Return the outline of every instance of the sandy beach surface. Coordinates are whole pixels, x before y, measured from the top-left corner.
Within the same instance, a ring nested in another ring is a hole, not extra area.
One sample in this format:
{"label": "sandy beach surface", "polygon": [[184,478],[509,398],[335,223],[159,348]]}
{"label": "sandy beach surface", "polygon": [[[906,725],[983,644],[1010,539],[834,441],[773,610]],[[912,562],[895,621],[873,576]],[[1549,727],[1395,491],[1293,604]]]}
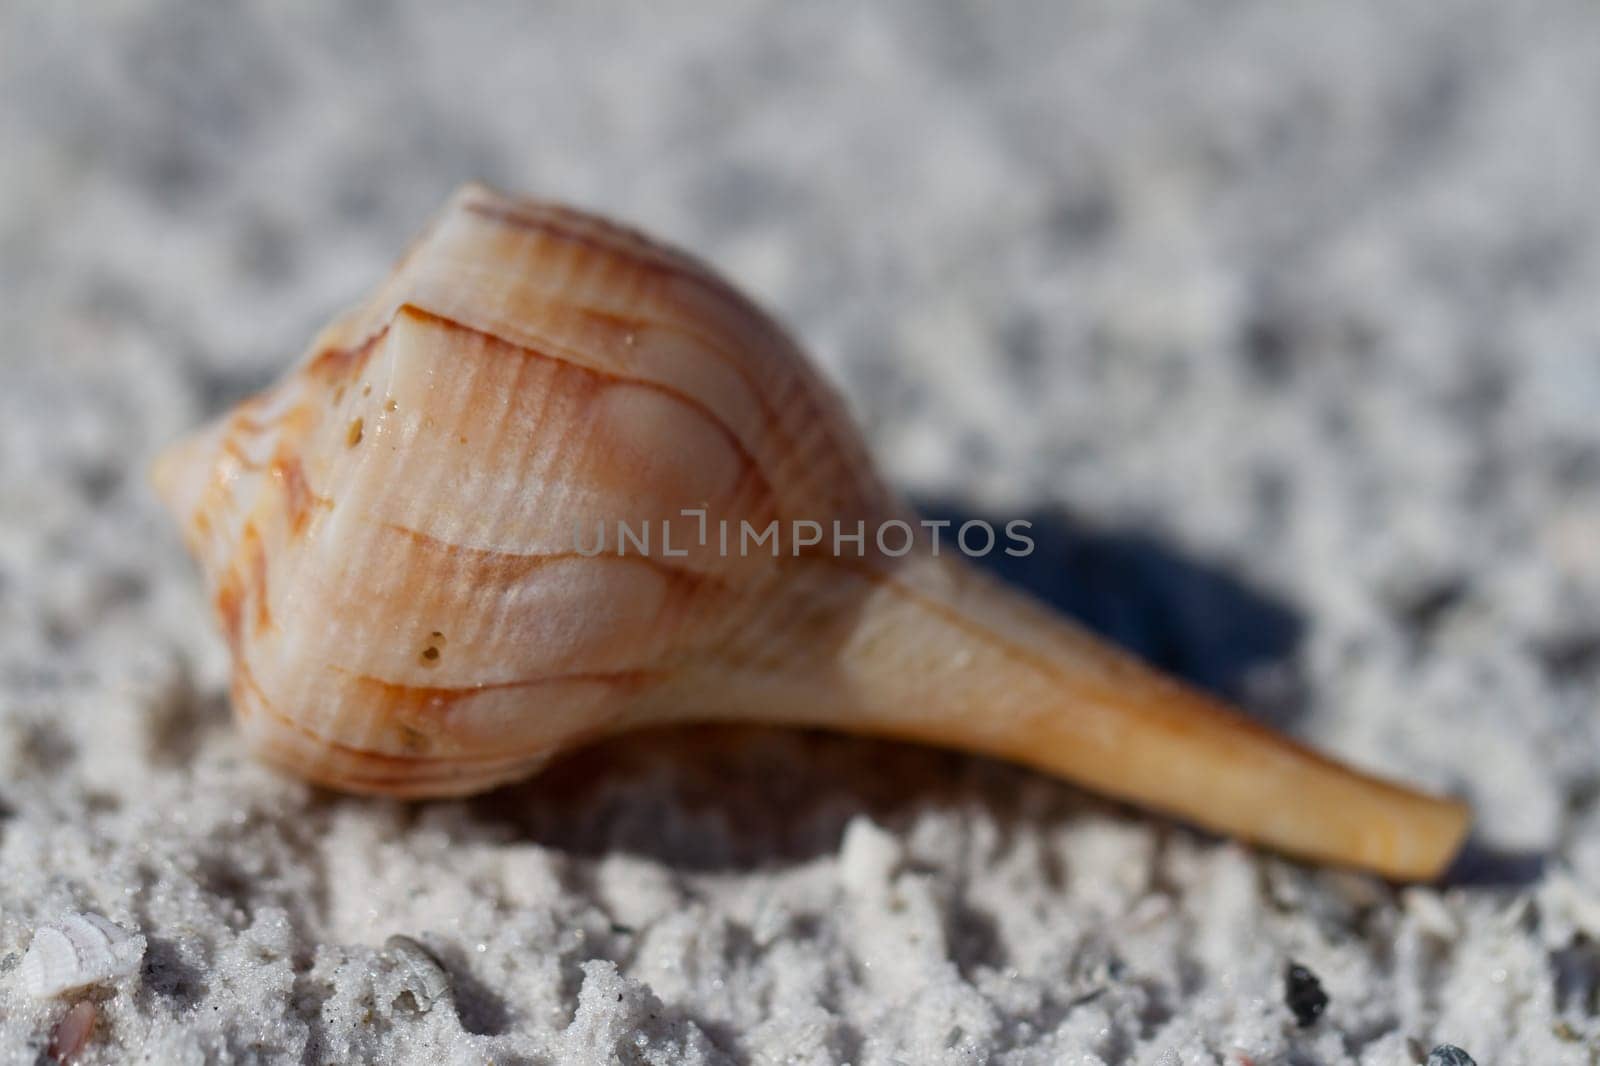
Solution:
{"label": "sandy beach surface", "polygon": [[[83,1063],[905,1064],[1404,1065],[1449,1042],[1485,1065],[1593,1066],[1600,1050],[1600,7],[1590,3],[1362,3],[687,4],[535,10],[525,4],[6,4],[0,14],[0,1064],[36,1066],[80,1043]],[[1143,655],[1346,760],[1472,802],[1477,836],[1445,884],[1411,888],[1290,864],[994,762],[798,732],[689,730],[617,740],[523,784],[472,800],[403,805],[324,793],[254,763],[228,720],[226,654],[191,564],[144,478],[156,448],[276,377],[331,315],[360,298],[454,186],[472,177],[616,214],[702,254],[784,319],[850,401],[888,475],[931,514],[1033,519],[1040,548],[1005,574]],[[27,957],[59,927],[84,949],[88,987],[44,989]],[[1303,1028],[1285,1000],[1291,962],[1316,975],[1329,1005]]]}

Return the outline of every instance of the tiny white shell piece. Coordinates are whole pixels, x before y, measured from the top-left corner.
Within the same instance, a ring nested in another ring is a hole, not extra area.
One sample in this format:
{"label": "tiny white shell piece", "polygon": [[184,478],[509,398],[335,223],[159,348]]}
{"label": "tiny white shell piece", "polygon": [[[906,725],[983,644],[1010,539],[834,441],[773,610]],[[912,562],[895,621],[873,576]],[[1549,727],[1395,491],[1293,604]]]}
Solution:
{"label": "tiny white shell piece", "polygon": [[19,979],[24,989],[35,998],[49,998],[75,989],[116,980],[136,972],[142,960],[146,945],[145,938],[125,930],[96,913],[69,913],[55,924],[40,927],[35,933],[28,951],[18,969]]}
{"label": "tiny white shell piece", "polygon": [[402,991],[410,992],[419,1012],[426,1013],[442,998],[451,994],[450,976],[430,950],[413,938],[402,935],[393,935],[385,942],[385,949],[398,963],[402,972]]}
{"label": "tiny white shell piece", "polygon": [[1437,892],[1413,886],[1403,891],[1402,900],[1406,911],[1422,932],[1440,941],[1452,942],[1459,936],[1460,930],[1456,920]]}

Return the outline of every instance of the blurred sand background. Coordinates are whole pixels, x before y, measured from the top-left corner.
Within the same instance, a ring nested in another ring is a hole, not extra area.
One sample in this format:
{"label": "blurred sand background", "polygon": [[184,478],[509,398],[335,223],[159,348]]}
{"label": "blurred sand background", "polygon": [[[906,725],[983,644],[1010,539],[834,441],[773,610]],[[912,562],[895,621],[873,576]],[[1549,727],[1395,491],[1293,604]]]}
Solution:
{"label": "blurred sand background", "polygon": [[[37,1063],[70,1001],[29,997],[14,974],[36,928],[77,909],[102,913],[147,938],[139,972],[98,991],[88,1062],[1400,1064],[1446,1040],[1486,1063],[1593,1064],[1600,1037],[1600,7],[1587,3],[1367,3],[638,5],[13,3],[0,22],[0,1063]],[[1471,798],[1480,835],[1446,886],[1409,890],[1294,866],[1105,804],[1018,770],[937,753],[795,734],[678,734],[620,742],[480,801],[402,806],[323,794],[252,764],[226,718],[226,659],[192,570],[142,478],[155,448],[280,373],[326,319],[373,284],[449,190],[469,177],[614,213],[704,255],[781,315],[845,392],[891,477],[935,513],[1033,517],[1041,550],[1008,575],[1144,654],[1329,750],[1381,772]],[[1300,1030],[1282,1002],[1287,960],[1312,967],[1333,999],[1321,1022]],[[385,939],[409,935],[439,958],[453,991],[430,1005]]]}

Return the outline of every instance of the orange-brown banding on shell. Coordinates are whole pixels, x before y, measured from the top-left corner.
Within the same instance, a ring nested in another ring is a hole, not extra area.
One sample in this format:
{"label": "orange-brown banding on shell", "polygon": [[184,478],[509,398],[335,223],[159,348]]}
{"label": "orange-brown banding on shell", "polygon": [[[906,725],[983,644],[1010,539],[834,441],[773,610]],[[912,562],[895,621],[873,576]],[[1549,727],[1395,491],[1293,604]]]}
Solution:
{"label": "orange-brown banding on shell", "polygon": [[271,473],[284,492],[290,531],[295,537],[303,534],[310,520],[311,512],[318,507],[325,508],[331,507],[331,501],[314,493],[311,489],[306,478],[303,464],[298,457],[284,455],[280,453],[271,462]]}
{"label": "orange-brown banding on shell", "polygon": [[225,571],[219,580],[213,603],[225,640],[237,659],[241,651],[244,632],[244,610],[247,599],[253,599],[255,610],[253,622],[257,632],[272,625],[267,593],[267,562],[265,548],[258,530],[253,523],[247,523],[242,531],[239,548],[247,573],[243,576],[236,565]]}
{"label": "orange-brown banding on shell", "polygon": [[223,437],[221,443],[221,450],[237,464],[242,470],[253,472],[262,470],[262,463],[248,455],[244,450],[241,444],[230,434]]}
{"label": "orange-brown banding on shell", "polygon": [[228,424],[230,431],[242,432],[250,435],[256,436],[277,428],[286,420],[289,414],[285,413],[274,418],[264,421],[241,414],[236,414],[229,419]]}
{"label": "orange-brown banding on shell", "polygon": [[245,591],[236,574],[230,569],[220,581],[214,600],[214,605],[226,642],[237,659],[242,647],[243,623],[242,614]]}
{"label": "orange-brown banding on shell", "polygon": [[544,553],[521,553],[452,543],[407,526],[395,523],[387,523],[381,528],[408,539],[416,549],[434,559],[470,569],[469,586],[476,588],[490,588],[521,580],[549,565],[577,560],[617,563],[636,563],[657,571],[682,591],[725,587],[726,581],[714,575],[696,572],[675,566],[660,558],[639,554],[620,555],[611,553],[585,554],[575,550]]}
{"label": "orange-brown banding on shell", "polygon": [[[509,227],[536,232],[551,239],[579,245],[593,251],[629,261],[643,269],[668,278],[688,282],[712,294],[717,299],[740,309],[747,324],[784,348],[799,353],[793,341],[781,327],[751,303],[747,297],[693,257],[664,246],[631,229],[604,222],[551,205],[528,205],[521,208],[475,201],[463,205],[466,212]],[[741,359],[686,323],[659,319],[644,315],[623,315],[614,311],[563,301],[568,308],[588,316],[608,319],[631,326],[660,328],[688,335],[715,352],[721,361],[746,376]]]}
{"label": "orange-brown banding on shell", "polygon": [[553,240],[573,244],[598,253],[630,261],[638,267],[673,280],[686,282],[741,310],[750,325],[785,347],[793,349],[793,341],[743,294],[696,258],[657,242],[633,229],[556,205],[527,203],[515,205],[474,200],[462,205],[465,212],[508,227],[534,232]]}
{"label": "orange-brown banding on shell", "polygon": [[[276,707],[264,692],[243,656],[235,656],[232,686],[234,706],[244,718],[255,707],[279,724],[311,744],[365,764],[394,771],[397,776],[355,778],[341,773],[338,784],[377,787],[388,785],[421,786],[428,775],[449,776],[449,767],[512,767],[541,756],[541,751],[494,752],[402,753],[382,752],[341,742],[321,734]],[[483,691],[566,683],[599,683],[640,688],[665,678],[664,672],[622,671],[613,673],[564,675],[462,689],[428,689],[397,685],[357,674],[354,680],[387,698],[384,713],[395,718],[408,717],[420,721],[436,717],[454,703]],[[597,723],[577,736],[603,735],[609,723]],[[400,722],[400,726],[413,734],[428,736],[424,731]]]}
{"label": "orange-brown banding on shell", "polygon": [[[686,337],[713,356],[738,379],[759,410],[762,423],[780,444],[780,451],[794,452],[797,446],[776,406],[777,400],[762,387],[740,356],[720,339],[685,322],[639,314],[629,315],[568,300],[559,300],[561,311],[623,334],[650,328]],[[353,346],[326,349],[312,360],[311,373],[333,373],[365,357],[385,339],[396,317],[408,313],[481,334],[526,353],[568,364],[612,380],[659,388],[694,402],[705,413],[705,406],[669,386],[594,369],[569,353],[546,348],[535,349],[487,329],[454,320],[409,300],[398,305],[372,333]],[[809,406],[812,416],[804,421],[809,426],[827,421],[822,410],[814,401],[805,381],[789,380],[780,396],[785,402]],[[722,284],[693,263],[688,266],[662,266],[686,277],[697,277],[709,284]],[[751,319],[771,331],[783,344],[793,346],[790,340],[751,307]],[[832,440],[834,447],[854,447],[849,439]],[[718,425],[732,436],[732,428],[718,418]],[[852,469],[865,469],[865,453]],[[371,383],[364,386],[363,395],[371,394]],[[731,290],[723,295],[744,300]],[[590,238],[599,246],[621,251]],[[529,226],[533,220],[522,219]]]}
{"label": "orange-brown banding on shell", "polygon": [[[509,227],[526,230],[628,261],[660,277],[689,283],[742,312],[743,323],[798,361],[801,351],[784,329],[751,302],[748,297],[700,261],[676,249],[658,243],[636,230],[554,204],[497,202],[474,198],[461,206],[468,214]],[[625,328],[642,327],[655,328],[688,336],[739,377],[756,401],[768,430],[787,444],[794,445],[776,411],[775,399],[759,386],[748,369],[742,348],[731,351],[715,338],[683,322],[642,315],[629,316],[564,300],[564,308],[588,317],[622,323]],[[823,413],[814,396],[814,384],[796,377],[788,382],[785,399],[808,406],[818,419]],[[847,437],[834,440],[834,446],[859,451]],[[864,451],[852,467],[862,471],[866,466]]]}
{"label": "orange-brown banding on shell", "polygon": [[[667,395],[687,405],[709,421],[729,440],[741,459],[760,468],[743,441],[727,422],[696,397],[666,384],[606,371],[586,365],[567,355],[514,341],[493,331],[457,320],[412,302],[405,302],[396,307],[390,319],[357,345],[350,348],[330,348],[314,357],[307,370],[313,374],[336,373],[358,356],[364,360],[374,348],[385,340],[396,319],[406,317],[441,328],[471,334],[490,344],[515,351],[520,356],[556,362],[605,382],[635,385]],[[722,361],[734,369],[766,415],[774,432],[779,432],[780,421],[776,418],[761,391],[738,363],[719,352]],[[771,488],[763,472],[763,491],[770,496]],[[716,348],[707,339],[696,337],[696,341],[709,348]],[[398,405],[391,398],[385,410],[395,411]],[[674,328],[670,322],[649,323],[665,328]],[[369,384],[364,387],[364,395],[371,394]],[[348,439],[355,436],[353,426]],[[607,312],[593,311],[598,316]]]}
{"label": "orange-brown banding on shell", "polygon": [[[799,350],[787,333],[730,284],[694,258],[659,244],[629,228],[614,225],[555,205],[531,204],[516,205],[472,200],[462,206],[466,212],[502,225],[531,231],[630,261],[657,274],[693,284],[743,312],[743,321],[778,346],[798,357]],[[739,350],[729,350],[723,342],[688,323],[639,314],[629,315],[564,300],[564,309],[595,320],[620,325],[623,329],[654,328],[686,336],[717,357],[717,361],[735,373],[756,400],[766,425],[783,440],[788,436],[777,416],[774,401],[756,382]],[[799,381],[791,383],[789,399],[815,407],[811,387]]]}
{"label": "orange-brown banding on shell", "polygon": [[396,318],[408,317],[425,324],[474,336],[487,345],[514,353],[522,357],[556,362],[607,383],[631,385],[660,393],[677,401],[697,413],[724,436],[740,461],[759,472],[762,494],[767,497],[775,497],[770,481],[740,437],[724,419],[701,400],[681,390],[662,383],[617,374],[580,364],[556,354],[510,340],[491,331],[479,328],[407,302],[396,309]]}
{"label": "orange-brown banding on shell", "polygon": [[250,571],[250,593],[254,600],[255,610],[255,626],[258,633],[270,627],[272,623],[267,587],[268,573],[268,563],[264,544],[254,524],[246,524],[242,535],[241,548],[248,560]]}
{"label": "orange-brown banding on shell", "polygon": [[[267,697],[245,660],[241,657],[235,660],[232,688],[234,706],[241,709],[250,706],[258,708],[274,720],[315,745],[349,756],[399,768],[439,760],[436,756],[385,753],[341,742],[319,733],[277,708]],[[510,756],[500,752],[490,753],[453,753],[447,756],[448,761],[465,765],[478,764],[512,763],[530,757],[519,753]],[[241,695],[248,695],[250,700],[243,699]]]}
{"label": "orange-brown banding on shell", "polygon": [[[606,331],[608,343],[617,343],[619,336],[625,344],[640,331],[651,330],[683,337],[714,357],[719,365],[731,373],[756,407],[761,425],[775,440],[778,454],[795,454],[799,447],[785,419],[779,414],[778,400],[809,407],[809,417],[802,420],[804,425],[816,425],[822,418],[821,410],[810,400],[810,393],[795,380],[788,380],[776,397],[770,395],[733,348],[712,332],[696,328],[690,323],[639,314],[627,314],[566,299],[552,300],[550,314],[571,315],[590,329]],[[540,349],[546,356],[579,366],[587,366],[566,350]]]}
{"label": "orange-brown banding on shell", "polygon": [[[269,419],[261,420],[243,412],[236,412],[228,418],[227,425],[229,433],[242,433],[252,436],[259,436],[273,430],[280,430],[290,433],[302,433],[309,429],[316,416],[309,403],[299,403]],[[264,402],[265,396],[259,398]]]}
{"label": "orange-brown banding on shell", "polygon": [[710,286],[721,296],[731,294],[731,287],[718,279],[691,257],[669,249],[632,229],[586,216],[577,216],[554,207],[529,205],[518,207],[480,201],[471,201],[463,205],[463,210],[480,218],[513,228],[536,232],[551,239],[577,245],[598,253],[629,259],[643,267],[652,267]]}
{"label": "orange-brown banding on shell", "polygon": [[310,376],[338,383],[349,382],[359,375],[364,368],[377,344],[382,340],[382,330],[352,346],[326,348],[319,352],[306,364],[305,370]]}
{"label": "orange-brown banding on shell", "polygon": [[599,684],[636,690],[660,681],[667,676],[665,671],[634,669],[564,673],[466,686],[416,686],[393,682],[365,674],[354,674],[332,667],[373,698],[381,700],[390,714],[444,716],[456,704],[488,692],[535,688],[567,684]]}
{"label": "orange-brown banding on shell", "polygon": [[[558,749],[531,748],[493,757],[440,753],[424,755],[385,755],[352,748],[341,752],[353,765],[341,765],[336,773],[323,777],[320,782],[337,788],[407,796],[429,796],[441,794],[437,786],[465,778],[480,779],[492,774],[495,781],[510,780],[523,775],[536,764],[556,752],[583,748],[612,734],[611,721],[605,721],[588,728],[574,730],[566,736]],[[309,773],[313,779],[318,779],[318,772],[313,768]],[[295,766],[302,773],[308,772],[304,767]]]}

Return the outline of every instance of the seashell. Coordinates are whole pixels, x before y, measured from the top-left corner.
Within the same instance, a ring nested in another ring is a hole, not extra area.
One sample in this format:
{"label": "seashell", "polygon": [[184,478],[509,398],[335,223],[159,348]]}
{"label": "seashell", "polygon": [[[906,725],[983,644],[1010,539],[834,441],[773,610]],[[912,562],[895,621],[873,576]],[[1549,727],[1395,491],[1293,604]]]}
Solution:
{"label": "seashell", "polygon": [[42,926],[35,932],[29,948],[18,969],[19,979],[28,993],[37,999],[50,998],[75,989],[114,981],[135,973],[141,964],[146,945],[144,937],[129,932],[96,913],[69,913],[56,924]]}
{"label": "seashell", "polygon": [[1099,791],[1300,856],[1410,879],[1437,875],[1458,847],[1469,818],[1462,804],[1409,791],[1333,763],[1155,672],[944,551],[876,473],[842,403],[779,327],[706,266],[631,231],[587,214],[469,186],[461,189],[368,300],[327,327],[287,378],[171,448],[156,462],[155,481],[206,576],[234,662],[233,703],[242,731],[266,759],[327,786],[416,797],[467,794],[527,775],[556,753],[618,731],[682,720],[740,720],[823,727],[951,746],[1018,761]]}
{"label": "seashell", "polygon": [[409,993],[418,1013],[426,1013],[441,999],[451,995],[452,987],[448,972],[430,950],[413,938],[402,934],[394,934],[385,941],[384,951],[396,961],[401,972],[402,993]]}

